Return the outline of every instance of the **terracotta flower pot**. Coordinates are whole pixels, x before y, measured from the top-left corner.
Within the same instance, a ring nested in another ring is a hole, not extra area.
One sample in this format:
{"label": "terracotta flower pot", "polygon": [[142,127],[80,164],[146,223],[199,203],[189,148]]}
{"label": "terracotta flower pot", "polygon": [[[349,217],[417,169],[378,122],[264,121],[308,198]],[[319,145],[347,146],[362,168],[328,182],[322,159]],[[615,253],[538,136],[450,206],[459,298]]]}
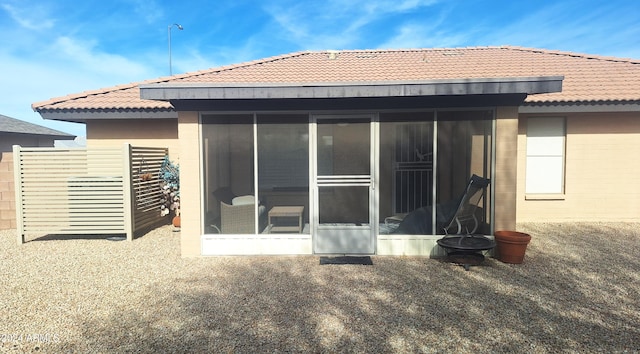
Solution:
{"label": "terracotta flower pot", "polygon": [[529,234],[513,231],[496,231],[494,234],[498,252],[498,259],[505,263],[520,264],[523,262],[527,246],[531,240],[531,236]]}
{"label": "terracotta flower pot", "polygon": [[174,227],[178,228],[182,225],[181,224],[180,216],[176,216],[172,219],[172,223]]}

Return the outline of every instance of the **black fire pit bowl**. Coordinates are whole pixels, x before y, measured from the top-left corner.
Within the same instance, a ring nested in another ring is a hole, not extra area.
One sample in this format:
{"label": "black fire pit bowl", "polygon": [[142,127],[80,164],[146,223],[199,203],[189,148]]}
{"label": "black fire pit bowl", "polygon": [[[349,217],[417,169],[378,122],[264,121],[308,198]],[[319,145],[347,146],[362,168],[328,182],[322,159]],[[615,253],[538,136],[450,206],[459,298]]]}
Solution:
{"label": "black fire pit bowl", "polygon": [[441,239],[437,240],[437,244],[449,251],[459,251],[476,252],[489,250],[495,248],[495,241],[482,235],[470,234],[472,235],[458,235],[446,236]]}
{"label": "black fire pit bowl", "polygon": [[483,235],[472,234],[470,235],[458,235],[446,236],[441,239],[437,240],[438,245],[444,248],[447,253],[447,261],[461,265],[468,271],[471,265],[478,265],[482,263],[485,257],[479,252],[489,250],[495,247],[495,241],[488,238]]}

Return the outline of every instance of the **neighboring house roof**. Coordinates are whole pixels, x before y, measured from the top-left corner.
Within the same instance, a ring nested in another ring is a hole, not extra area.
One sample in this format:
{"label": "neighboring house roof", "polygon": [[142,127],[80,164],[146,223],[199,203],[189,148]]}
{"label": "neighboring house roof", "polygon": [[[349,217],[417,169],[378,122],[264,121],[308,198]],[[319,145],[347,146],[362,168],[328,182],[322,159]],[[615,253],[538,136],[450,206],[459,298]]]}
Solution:
{"label": "neighboring house roof", "polygon": [[140,99],[140,85],[168,83],[175,84],[189,83],[216,84],[236,84],[321,83],[399,82],[406,81],[560,76],[564,76],[561,92],[545,93],[528,96],[524,104],[541,104],[550,105],[580,103],[640,103],[640,60],[616,58],[567,52],[507,46],[494,47],[449,48],[437,49],[316,51],[299,52],[238,64],[140,82],[60,97],[32,104],[33,109],[39,112],[65,112],[118,110],[127,111],[145,110],[158,111],[173,111],[171,104],[165,101]]}
{"label": "neighboring house roof", "polygon": [[8,133],[32,135],[47,136],[62,140],[71,140],[75,138],[75,136],[39,125],[2,115],[0,115],[0,133]]}

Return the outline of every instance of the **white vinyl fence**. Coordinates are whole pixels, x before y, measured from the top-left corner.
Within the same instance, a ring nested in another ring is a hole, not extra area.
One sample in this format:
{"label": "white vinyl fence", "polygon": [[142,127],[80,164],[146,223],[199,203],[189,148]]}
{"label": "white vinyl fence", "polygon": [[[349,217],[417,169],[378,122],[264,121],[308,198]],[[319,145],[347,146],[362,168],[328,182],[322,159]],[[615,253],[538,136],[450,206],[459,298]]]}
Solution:
{"label": "white vinyl fence", "polygon": [[148,229],[167,220],[160,215],[161,191],[159,184],[159,170],[168,152],[167,148],[154,148],[134,147],[126,143],[120,148],[27,148],[13,146],[16,195],[16,213],[18,232],[18,243],[24,243],[26,234],[83,234],[87,235],[104,234],[126,234],[128,240],[132,240],[137,231]]}

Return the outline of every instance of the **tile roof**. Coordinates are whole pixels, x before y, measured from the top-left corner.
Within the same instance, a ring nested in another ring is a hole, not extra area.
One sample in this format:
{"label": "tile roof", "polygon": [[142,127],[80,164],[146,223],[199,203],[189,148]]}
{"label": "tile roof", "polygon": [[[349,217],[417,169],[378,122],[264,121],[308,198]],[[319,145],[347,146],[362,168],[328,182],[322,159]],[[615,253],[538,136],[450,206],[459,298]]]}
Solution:
{"label": "tile roof", "polygon": [[564,75],[563,92],[529,95],[526,102],[550,104],[576,102],[640,102],[640,60],[628,59],[549,50],[508,46],[495,47],[444,48],[432,49],[381,50],[312,51],[299,52],[243,63],[183,74],[60,97],[32,104],[33,109],[40,112],[54,110],[135,110],[139,109],[160,110],[172,110],[168,102],[141,99],[139,85],[161,83],[275,83],[370,82],[479,78],[498,78]]}
{"label": "tile roof", "polygon": [[21,134],[38,135],[55,137],[61,139],[74,139],[75,136],[39,125],[2,115],[0,115],[0,133],[12,133]]}

